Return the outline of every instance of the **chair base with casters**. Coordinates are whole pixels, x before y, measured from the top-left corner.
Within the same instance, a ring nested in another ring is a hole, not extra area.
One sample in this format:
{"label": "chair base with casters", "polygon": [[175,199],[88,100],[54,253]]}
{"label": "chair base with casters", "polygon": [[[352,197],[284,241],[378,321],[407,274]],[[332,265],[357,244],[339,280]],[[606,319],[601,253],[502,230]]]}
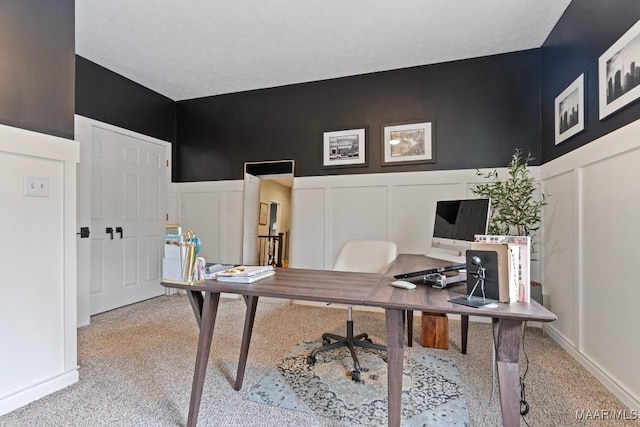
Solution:
{"label": "chair base with casters", "polygon": [[307,363],[311,365],[315,364],[317,354],[322,352],[344,347],[348,347],[354,363],[354,367],[351,373],[351,379],[357,382],[361,381],[360,373],[369,369],[361,366],[356,354],[355,347],[367,348],[387,352],[386,346],[373,343],[366,333],[359,334],[354,336],[353,330],[352,307],[349,307],[348,311],[347,330],[347,337],[329,333],[322,334],[323,346],[315,349],[307,356]]}
{"label": "chair base with casters", "polygon": [[[348,271],[352,272],[384,274],[397,256],[397,244],[387,241],[365,240],[350,240],[343,244],[338,254],[333,267],[333,271]],[[312,351],[307,358],[307,362],[311,365],[315,363],[317,353],[343,347],[348,347],[354,363],[351,379],[355,381],[360,381],[360,372],[367,370],[361,367],[356,354],[355,347],[363,347],[382,351],[386,353],[386,346],[373,344],[366,334],[361,334],[354,336],[353,330],[352,307],[348,307],[347,333],[346,337],[328,333],[322,335],[323,346]]]}

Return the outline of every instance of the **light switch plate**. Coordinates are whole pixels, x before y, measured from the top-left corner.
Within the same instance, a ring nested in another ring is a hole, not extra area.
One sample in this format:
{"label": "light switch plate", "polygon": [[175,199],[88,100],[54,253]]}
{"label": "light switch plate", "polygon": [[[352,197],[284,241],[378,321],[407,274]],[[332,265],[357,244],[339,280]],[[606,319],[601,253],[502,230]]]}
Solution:
{"label": "light switch plate", "polygon": [[33,197],[40,197],[49,198],[49,178],[40,177],[24,176],[24,196]]}

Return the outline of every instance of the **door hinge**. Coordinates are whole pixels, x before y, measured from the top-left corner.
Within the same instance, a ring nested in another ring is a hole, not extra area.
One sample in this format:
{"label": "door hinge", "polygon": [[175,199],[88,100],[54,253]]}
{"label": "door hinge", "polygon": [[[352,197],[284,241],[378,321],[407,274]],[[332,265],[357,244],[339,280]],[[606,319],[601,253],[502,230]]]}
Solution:
{"label": "door hinge", "polygon": [[168,212],[166,215],[166,219],[168,222],[169,217]]}
{"label": "door hinge", "polygon": [[166,167],[169,167],[169,162],[167,158],[166,163]]}

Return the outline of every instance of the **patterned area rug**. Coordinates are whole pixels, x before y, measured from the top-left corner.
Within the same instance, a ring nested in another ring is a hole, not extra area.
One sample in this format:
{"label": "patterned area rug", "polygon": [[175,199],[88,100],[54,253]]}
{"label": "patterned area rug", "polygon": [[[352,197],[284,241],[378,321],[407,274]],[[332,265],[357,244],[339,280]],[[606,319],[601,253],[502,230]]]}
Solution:
{"label": "patterned area rug", "polygon": [[[297,345],[283,361],[248,392],[244,399],[288,409],[308,412],[352,425],[387,425],[387,373],[384,352],[360,348],[356,349],[361,366],[369,370],[361,372],[361,382],[351,381],[352,360],[348,349],[343,348],[317,354],[315,366],[307,365],[307,355],[312,349],[321,345],[321,341],[303,342]],[[466,426],[470,424],[457,368],[452,360],[424,347],[405,348],[402,406],[402,426],[438,425],[443,426]]]}

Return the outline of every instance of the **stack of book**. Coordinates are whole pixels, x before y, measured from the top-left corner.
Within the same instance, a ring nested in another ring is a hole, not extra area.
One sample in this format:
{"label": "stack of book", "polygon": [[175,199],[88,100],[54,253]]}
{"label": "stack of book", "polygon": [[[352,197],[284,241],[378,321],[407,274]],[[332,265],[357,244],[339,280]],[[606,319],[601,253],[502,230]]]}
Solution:
{"label": "stack of book", "polygon": [[220,281],[242,283],[252,283],[271,276],[276,275],[273,266],[242,266],[233,267],[219,272],[215,274],[217,280]]}
{"label": "stack of book", "polygon": [[518,301],[528,303],[530,300],[530,249],[531,245],[529,236],[478,235],[475,235],[475,242],[471,244],[471,249],[478,250],[489,250],[497,252],[498,258],[498,271],[499,301],[509,303]]}

